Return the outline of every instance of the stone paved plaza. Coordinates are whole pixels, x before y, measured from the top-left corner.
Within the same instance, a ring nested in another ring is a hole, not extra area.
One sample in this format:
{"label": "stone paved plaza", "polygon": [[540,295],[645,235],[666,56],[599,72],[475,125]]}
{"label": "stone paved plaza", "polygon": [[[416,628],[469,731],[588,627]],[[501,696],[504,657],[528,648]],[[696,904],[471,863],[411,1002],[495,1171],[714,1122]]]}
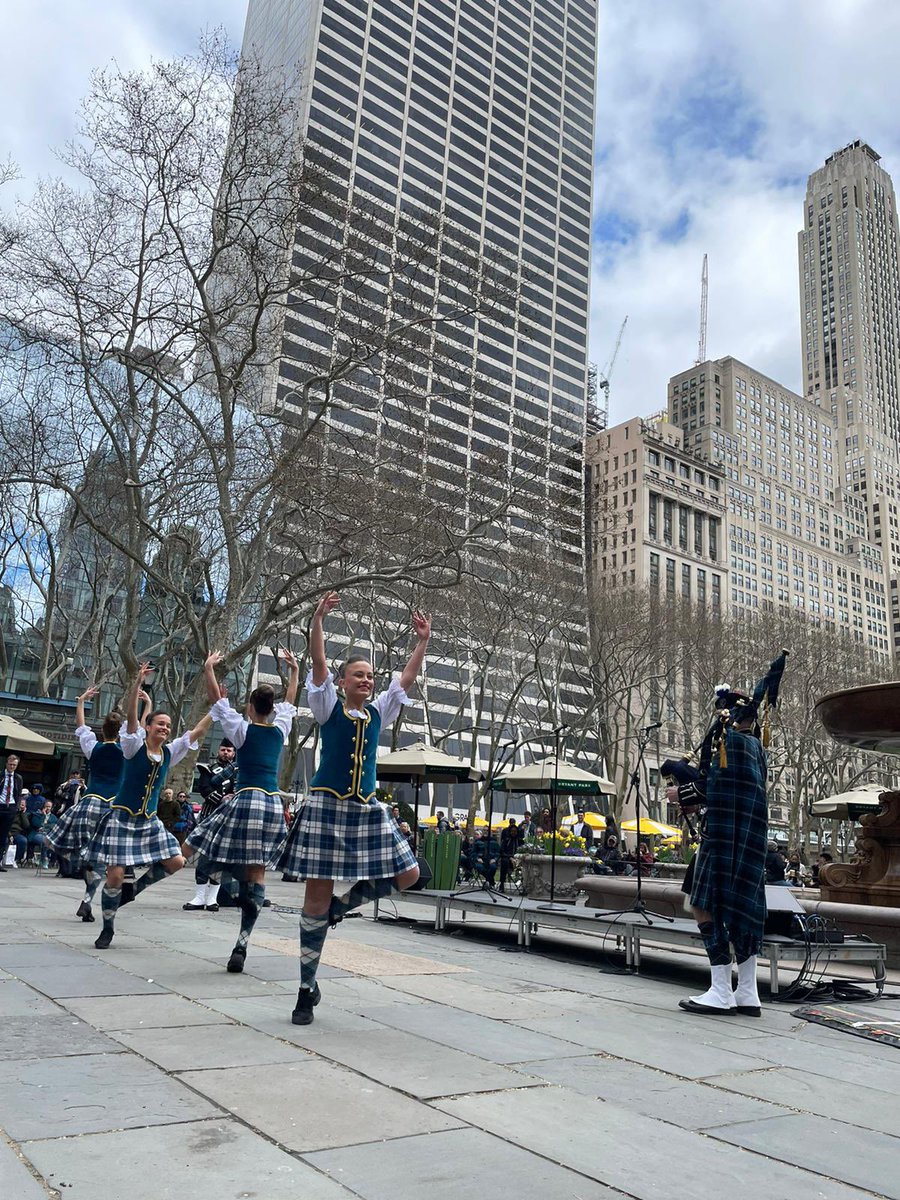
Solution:
{"label": "stone paved plaza", "polygon": [[[648,958],[641,978],[623,975],[620,959],[598,940],[542,936],[533,953],[517,953],[506,922],[472,922],[435,935],[421,907],[398,908],[417,923],[349,919],[328,940],[320,980],[324,996],[312,1027],[294,1028],[289,1019],[296,987],[296,917],[265,910],[242,977],[223,971],[237,923],[234,912],[183,913],[192,885],[187,874],[161,883],[121,913],[115,945],[104,953],[92,948],[99,927],[74,919],[80,884],[22,871],[3,876],[0,893],[0,1197],[135,1200],[347,1200],[452,1200],[473,1195],[491,1200],[595,1200],[599,1197],[859,1200],[872,1195],[900,1197],[900,1051],[793,1018],[790,1006],[765,1006],[763,1018],[698,1018],[679,1013],[676,1003],[706,977],[699,959],[661,954]],[[301,890],[278,882],[268,889],[276,903],[298,904]],[[885,1000],[878,1015],[900,1017],[900,1001]]]}

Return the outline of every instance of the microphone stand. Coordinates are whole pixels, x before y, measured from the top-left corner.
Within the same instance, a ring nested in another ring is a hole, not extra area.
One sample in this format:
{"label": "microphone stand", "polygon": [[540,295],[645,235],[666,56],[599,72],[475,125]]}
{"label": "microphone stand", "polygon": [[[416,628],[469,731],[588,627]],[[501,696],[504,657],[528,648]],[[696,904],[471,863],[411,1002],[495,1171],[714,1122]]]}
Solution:
{"label": "microphone stand", "polygon": [[649,726],[638,732],[638,754],[637,763],[631,777],[628,792],[625,799],[626,804],[633,791],[635,799],[636,827],[636,866],[637,880],[635,901],[630,907],[617,910],[607,910],[591,913],[592,916],[599,918],[633,913],[641,917],[648,925],[652,925],[652,918],[674,922],[674,916],[648,909],[643,900],[642,887],[643,866],[639,856],[641,813],[641,775],[644,765],[644,757],[646,749],[657,726]]}
{"label": "microphone stand", "polygon": [[[495,767],[488,781],[488,826],[483,858],[483,873],[481,883],[476,886],[455,891],[451,894],[453,898],[481,892],[496,904],[500,899],[511,904],[512,898],[493,886],[489,879],[493,812],[494,783],[507,762],[500,762]],[[498,757],[502,760],[502,751],[512,748],[514,754],[519,742],[515,739],[500,746],[501,753]],[[498,856],[496,869],[500,867],[499,844],[498,839]]]}

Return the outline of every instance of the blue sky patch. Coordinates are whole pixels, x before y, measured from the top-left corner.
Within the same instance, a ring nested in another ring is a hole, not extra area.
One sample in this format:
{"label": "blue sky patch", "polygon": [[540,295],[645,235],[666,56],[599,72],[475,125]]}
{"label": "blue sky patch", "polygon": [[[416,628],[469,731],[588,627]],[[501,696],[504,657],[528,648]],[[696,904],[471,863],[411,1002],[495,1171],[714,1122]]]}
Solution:
{"label": "blue sky patch", "polygon": [[672,156],[685,151],[720,154],[726,157],[752,157],[765,125],[744,92],[737,83],[721,76],[713,77],[688,93],[675,94],[670,109],[656,121],[655,142]]}

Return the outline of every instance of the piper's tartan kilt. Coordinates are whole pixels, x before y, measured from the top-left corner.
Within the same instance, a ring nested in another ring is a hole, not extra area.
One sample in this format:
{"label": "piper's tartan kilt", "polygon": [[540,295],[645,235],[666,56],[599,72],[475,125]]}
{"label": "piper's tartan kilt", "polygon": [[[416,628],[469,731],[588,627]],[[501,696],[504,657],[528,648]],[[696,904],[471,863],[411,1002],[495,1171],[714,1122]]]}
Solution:
{"label": "piper's tartan kilt", "polygon": [[707,806],[704,835],[695,859],[690,891],[691,906],[709,912],[733,940],[737,938],[762,939],[766,914],[765,889],[765,864],[768,836],[768,811],[765,788],[767,771],[765,751],[757,737],[730,729],[726,733],[727,766],[721,768],[714,750],[707,783]]}
{"label": "piper's tartan kilt", "polygon": [[288,836],[274,857],[273,866],[300,879],[378,879],[391,878],[418,865],[408,842],[382,804],[374,799],[365,804],[353,799],[341,800],[327,792],[313,792],[296,816]]}
{"label": "piper's tartan kilt", "polygon": [[221,803],[218,808],[189,834],[185,844],[196,851],[212,868],[244,865],[263,865],[268,863],[284,839],[286,828],[280,794],[272,794],[253,788],[243,788]]}
{"label": "piper's tartan kilt", "polygon": [[92,793],[87,793],[80,801],[65,812],[56,825],[45,837],[45,844],[50,852],[62,858],[81,860],[83,850],[93,838],[99,824],[110,811],[110,800]]}
{"label": "piper's tartan kilt", "polygon": [[82,858],[96,867],[121,866],[141,866],[167,860],[181,853],[180,846],[174,836],[167,831],[157,816],[137,817],[122,809],[110,809],[97,828],[93,837],[82,852]]}

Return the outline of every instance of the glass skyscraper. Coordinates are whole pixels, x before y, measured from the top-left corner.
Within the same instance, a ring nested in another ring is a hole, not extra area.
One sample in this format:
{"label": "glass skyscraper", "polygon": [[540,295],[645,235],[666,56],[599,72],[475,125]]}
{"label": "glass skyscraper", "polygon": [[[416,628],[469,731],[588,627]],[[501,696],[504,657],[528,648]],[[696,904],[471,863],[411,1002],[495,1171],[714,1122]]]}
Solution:
{"label": "glass skyscraper", "polygon": [[[343,196],[382,206],[387,221],[415,207],[441,213],[486,255],[525,264],[519,303],[505,315],[459,322],[449,334],[456,378],[452,386],[439,386],[432,361],[411,369],[406,406],[418,403],[426,435],[421,469],[428,488],[452,477],[456,503],[464,503],[465,481],[478,461],[510,461],[523,446],[539,466],[511,527],[546,503],[565,514],[549,552],[566,572],[583,572],[584,518],[583,446],[586,412],[597,0],[250,0],[242,50],[275,67],[299,68],[296,113],[298,140],[337,182]],[[300,305],[301,320],[286,319],[277,388],[286,401],[309,368],[310,354],[334,354],[333,322]],[[330,414],[329,422],[378,444],[378,426],[391,406],[353,405],[353,381],[341,386],[346,400]],[[310,239],[338,236],[334,230],[298,229],[294,260],[309,254]],[[459,385],[466,374],[476,385]],[[439,253],[433,272],[442,273]]]}

